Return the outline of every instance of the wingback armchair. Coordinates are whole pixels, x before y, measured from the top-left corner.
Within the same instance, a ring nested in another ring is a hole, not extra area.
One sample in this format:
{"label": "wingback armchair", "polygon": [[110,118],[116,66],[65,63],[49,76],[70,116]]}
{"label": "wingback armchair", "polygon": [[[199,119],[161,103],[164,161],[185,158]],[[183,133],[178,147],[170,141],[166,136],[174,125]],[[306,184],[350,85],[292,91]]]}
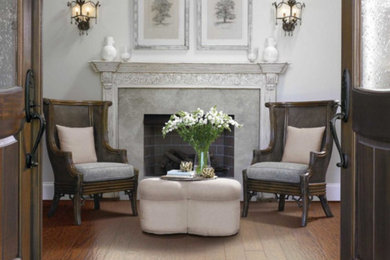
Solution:
{"label": "wingback armchair", "polygon": [[[253,159],[251,165],[243,171],[244,201],[242,216],[246,217],[248,213],[249,202],[252,196],[258,192],[275,193],[279,199],[279,211],[283,211],[286,197],[290,195],[299,197],[300,198],[303,211],[302,216],[301,225],[306,227],[309,204],[309,201],[312,196],[318,196],[320,200],[322,207],[327,217],[333,216],[328,204],[326,196],[326,174],[331,155],[333,143],[330,127],[330,121],[337,109],[337,103],[334,101],[316,101],[314,102],[266,103],[266,107],[269,107],[271,128],[270,137],[270,144],[265,150],[253,150]],[[325,128],[321,139],[317,142],[321,142],[319,151],[313,151],[306,153],[308,164],[302,163],[297,163],[281,162],[283,156],[287,135],[287,126],[299,128]]]}
{"label": "wingback armchair", "polygon": [[[75,224],[81,225],[81,200],[86,196],[93,196],[94,200],[94,208],[99,210],[100,206],[99,201],[104,193],[124,191],[129,197],[133,215],[137,215],[136,199],[138,180],[138,170],[128,164],[127,155],[126,150],[113,149],[108,143],[107,124],[107,111],[112,102],[96,101],[69,101],[48,99],[44,99],[44,112],[47,122],[46,140],[48,153],[54,174],[54,196],[51,208],[48,214],[52,216],[56,211],[60,198],[65,195],[69,195],[73,199],[74,216]],[[93,137],[97,162],[84,164],[77,164],[73,161],[71,152],[61,150],[58,132],[56,125],[75,128],[93,127]]]}

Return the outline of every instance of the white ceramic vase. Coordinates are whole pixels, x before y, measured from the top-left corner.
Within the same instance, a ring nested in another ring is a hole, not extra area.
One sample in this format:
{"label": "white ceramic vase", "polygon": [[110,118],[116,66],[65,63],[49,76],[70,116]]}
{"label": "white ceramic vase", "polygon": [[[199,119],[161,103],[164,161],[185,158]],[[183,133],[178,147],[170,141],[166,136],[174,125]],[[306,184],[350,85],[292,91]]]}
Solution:
{"label": "white ceramic vase", "polygon": [[247,57],[250,62],[252,63],[256,62],[256,61],[258,57],[258,48],[253,48],[255,49],[248,49],[247,53]]}
{"label": "white ceramic vase", "polygon": [[270,37],[266,39],[266,46],[263,53],[263,60],[266,62],[276,62],[278,59],[279,55],[278,51],[276,47],[276,42],[274,38]]}
{"label": "white ceramic vase", "polygon": [[121,55],[121,59],[123,62],[127,62],[129,61],[131,57],[131,53],[126,46],[125,48],[124,46],[124,50],[122,54]]}
{"label": "white ceramic vase", "polygon": [[105,45],[102,50],[101,56],[103,60],[108,61],[112,61],[116,58],[117,54],[117,51],[115,47],[114,46],[114,42],[115,44],[113,37],[109,36],[105,38]]}

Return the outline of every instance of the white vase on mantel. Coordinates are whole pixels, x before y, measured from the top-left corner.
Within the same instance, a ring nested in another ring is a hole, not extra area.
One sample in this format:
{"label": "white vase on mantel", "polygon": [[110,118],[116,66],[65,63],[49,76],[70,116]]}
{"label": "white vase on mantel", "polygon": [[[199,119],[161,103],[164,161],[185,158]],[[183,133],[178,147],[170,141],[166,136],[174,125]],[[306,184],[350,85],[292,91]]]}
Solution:
{"label": "white vase on mantel", "polygon": [[115,47],[114,46],[114,38],[110,36],[109,36],[105,38],[105,45],[102,50],[101,57],[104,61],[112,61],[116,58],[117,54],[117,51]]}
{"label": "white vase on mantel", "polygon": [[255,63],[258,57],[258,48],[249,48],[247,52],[247,56],[248,60],[252,63]]}
{"label": "white vase on mantel", "polygon": [[263,52],[263,60],[266,62],[271,63],[276,62],[278,61],[279,55],[278,51],[276,47],[276,42],[274,38],[270,37],[266,39],[266,46]]}
{"label": "white vase on mantel", "polygon": [[131,57],[131,53],[127,47],[124,47],[124,50],[120,57],[122,58],[120,59],[124,62],[129,62]]}

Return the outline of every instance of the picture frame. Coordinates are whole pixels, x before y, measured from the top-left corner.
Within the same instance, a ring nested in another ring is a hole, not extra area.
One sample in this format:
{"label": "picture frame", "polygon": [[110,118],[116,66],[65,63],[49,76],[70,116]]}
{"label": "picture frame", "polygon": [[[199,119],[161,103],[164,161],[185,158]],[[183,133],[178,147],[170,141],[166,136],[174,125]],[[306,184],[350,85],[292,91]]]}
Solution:
{"label": "picture frame", "polygon": [[198,35],[197,40],[197,50],[248,50],[251,48],[252,28],[252,20],[253,0],[197,0],[197,31]]}
{"label": "picture frame", "polygon": [[134,26],[133,30],[134,48],[139,49],[166,50],[189,50],[189,0],[133,0],[133,16]]}

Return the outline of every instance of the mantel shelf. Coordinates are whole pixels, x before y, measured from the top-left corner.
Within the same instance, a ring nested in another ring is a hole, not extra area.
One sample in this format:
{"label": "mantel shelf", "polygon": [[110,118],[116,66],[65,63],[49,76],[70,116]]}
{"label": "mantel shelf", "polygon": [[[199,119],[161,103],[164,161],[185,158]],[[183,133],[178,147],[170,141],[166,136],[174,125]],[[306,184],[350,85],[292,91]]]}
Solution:
{"label": "mantel shelf", "polygon": [[281,63],[207,63],[151,63],[131,62],[109,61],[111,62],[103,61],[90,61],[90,64],[95,72],[130,73],[170,73],[193,74],[270,74],[281,74],[285,72],[289,64],[287,62]]}

